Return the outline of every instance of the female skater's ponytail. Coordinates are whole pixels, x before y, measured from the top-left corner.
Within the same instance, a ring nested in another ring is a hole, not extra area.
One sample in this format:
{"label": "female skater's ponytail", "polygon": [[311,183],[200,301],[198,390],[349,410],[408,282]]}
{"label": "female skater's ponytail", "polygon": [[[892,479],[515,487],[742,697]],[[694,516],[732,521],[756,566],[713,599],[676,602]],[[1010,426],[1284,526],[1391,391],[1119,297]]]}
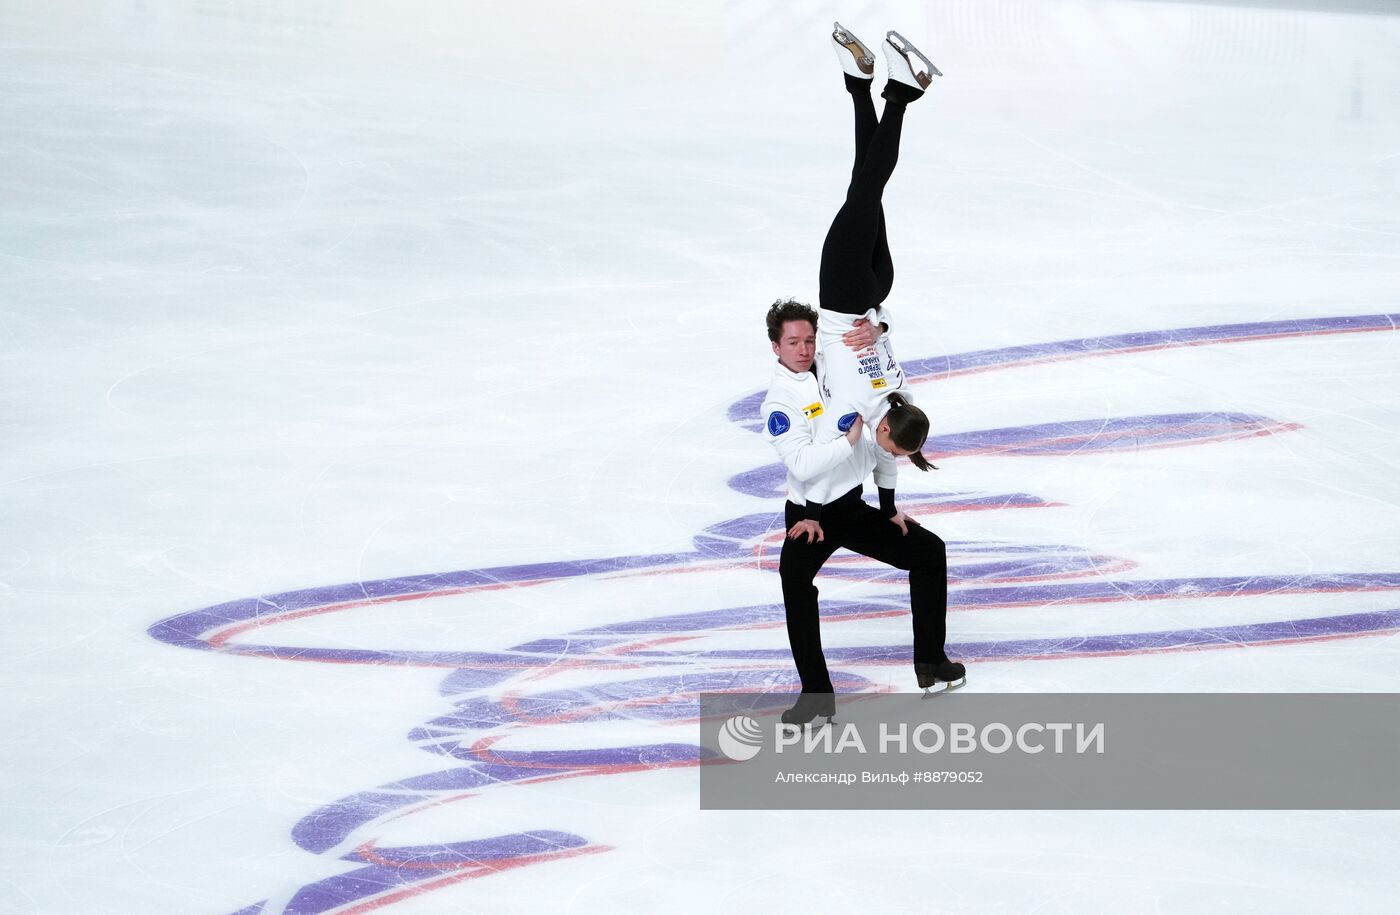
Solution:
{"label": "female skater's ponytail", "polygon": [[919,470],[926,471],[936,468],[922,455],[921,450],[927,438],[930,426],[929,421],[925,413],[896,392],[887,396],[889,407],[884,419],[888,423],[891,439],[898,448],[909,451],[909,459]]}

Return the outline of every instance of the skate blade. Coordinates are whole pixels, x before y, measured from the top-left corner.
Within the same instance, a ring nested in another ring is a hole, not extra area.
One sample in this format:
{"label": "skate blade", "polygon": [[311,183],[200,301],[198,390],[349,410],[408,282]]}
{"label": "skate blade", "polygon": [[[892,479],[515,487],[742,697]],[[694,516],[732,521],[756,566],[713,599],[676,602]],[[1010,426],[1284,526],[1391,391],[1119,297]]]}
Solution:
{"label": "skate blade", "polygon": [[872,52],[853,34],[838,22],[833,22],[832,39],[846,49],[856,60],[862,72],[873,75],[875,60]]}
{"label": "skate blade", "polygon": [[922,697],[925,700],[951,692],[963,688],[967,683],[967,678],[965,676],[956,681],[942,681],[932,687],[925,688]]}
{"label": "skate blade", "polygon": [[[836,723],[834,717],[820,716],[802,724],[782,723],[782,728],[796,730],[802,732],[812,731],[813,732],[819,731],[824,727],[830,726],[834,727]],[[819,721],[818,718],[825,719]]]}
{"label": "skate blade", "polygon": [[[917,58],[923,65],[925,77],[932,76],[943,76],[942,72],[921,52],[899,33],[891,30],[887,35],[886,41],[911,64],[911,68],[917,71],[917,67],[912,66],[913,62],[911,58]],[[931,77],[926,83],[916,71],[915,76],[922,84],[925,89],[931,81]]]}

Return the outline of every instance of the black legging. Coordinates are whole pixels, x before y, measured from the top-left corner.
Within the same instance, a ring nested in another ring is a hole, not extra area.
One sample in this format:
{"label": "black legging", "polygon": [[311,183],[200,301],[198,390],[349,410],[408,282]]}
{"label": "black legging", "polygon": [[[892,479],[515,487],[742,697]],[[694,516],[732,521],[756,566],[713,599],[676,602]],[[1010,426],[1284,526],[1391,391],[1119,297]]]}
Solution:
{"label": "black legging", "polygon": [[846,199],[831,224],[822,249],[819,282],[819,301],[822,308],[849,314],[862,314],[886,299],[892,287],[894,270],[887,240],[882,201],[883,190],[897,163],[905,103],[887,96],[883,119],[877,120],[870,89],[871,81],[845,78],[855,109],[855,161]]}

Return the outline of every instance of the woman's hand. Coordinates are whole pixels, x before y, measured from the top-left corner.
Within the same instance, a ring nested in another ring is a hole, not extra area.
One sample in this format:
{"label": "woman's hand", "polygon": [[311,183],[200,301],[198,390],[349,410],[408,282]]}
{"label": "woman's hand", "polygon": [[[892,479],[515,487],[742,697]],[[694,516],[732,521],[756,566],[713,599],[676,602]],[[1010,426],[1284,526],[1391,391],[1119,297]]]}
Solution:
{"label": "woman's hand", "polygon": [[816,543],[824,541],[824,535],[819,522],[812,520],[803,520],[796,523],[788,532],[788,539],[795,540],[805,534],[807,538],[807,543],[812,543],[814,535]]}
{"label": "woman's hand", "polygon": [[898,510],[895,515],[889,518],[890,522],[899,527],[904,536],[908,536],[908,525],[918,526],[917,522],[905,514],[902,510]]}

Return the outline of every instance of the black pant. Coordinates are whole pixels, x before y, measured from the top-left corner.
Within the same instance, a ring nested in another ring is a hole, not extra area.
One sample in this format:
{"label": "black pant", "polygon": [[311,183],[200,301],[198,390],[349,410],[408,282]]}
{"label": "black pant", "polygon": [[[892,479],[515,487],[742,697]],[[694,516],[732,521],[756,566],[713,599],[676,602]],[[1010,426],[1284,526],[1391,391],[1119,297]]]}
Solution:
{"label": "black pant", "polygon": [[[841,546],[908,572],[913,623],[913,662],[935,664],[948,659],[945,653],[947,594],[946,546],[939,536],[910,522],[907,536],[878,510],[861,500],[861,487],[857,487],[823,508],[821,520],[825,540],[808,544],[805,537],[785,540],[780,555],[780,572],[790,644],[804,692],[833,692],[821,644],[818,593],[813,581],[823,564]],[[786,503],[786,530],[804,518],[804,507]]]}
{"label": "black pant", "polygon": [[882,120],[877,119],[868,81],[848,79],[847,84],[855,108],[855,162],[845,201],[830,227],[822,249],[819,279],[819,301],[822,308],[849,314],[860,314],[886,300],[892,287],[894,270],[887,239],[882,202],[883,191],[897,163],[905,104],[887,99]]}

